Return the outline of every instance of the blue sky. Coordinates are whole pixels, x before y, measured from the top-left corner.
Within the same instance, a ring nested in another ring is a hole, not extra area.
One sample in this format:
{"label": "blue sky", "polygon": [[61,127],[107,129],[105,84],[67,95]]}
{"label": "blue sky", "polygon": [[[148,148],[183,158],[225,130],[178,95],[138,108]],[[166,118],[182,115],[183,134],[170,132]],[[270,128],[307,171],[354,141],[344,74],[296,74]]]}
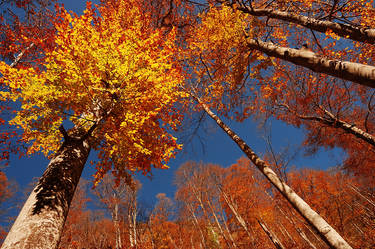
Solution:
{"label": "blue sky", "polygon": [[[173,198],[175,189],[173,185],[174,171],[183,163],[189,160],[199,161],[219,164],[226,167],[236,162],[243,154],[237,146],[221,129],[217,127],[213,131],[203,136],[205,146],[203,151],[198,140],[193,140],[186,150],[178,154],[176,158],[169,163],[170,170],[153,170],[154,175],[153,180],[142,176],[136,176],[141,180],[143,187],[139,195],[140,200],[152,204],[155,200],[155,195],[161,192],[166,193],[168,197]],[[40,177],[48,164],[48,160],[42,156],[35,155],[31,157],[19,159],[15,157],[11,157],[10,166],[4,170],[8,177],[17,181],[22,189],[35,177]],[[257,124],[253,120],[249,119],[242,123],[239,123],[226,121],[239,135],[242,138],[260,155],[265,152],[265,142],[262,138],[263,133],[257,128]],[[272,139],[273,145],[276,151],[280,150],[283,146],[292,145],[299,145],[303,139],[303,134],[302,130],[294,128],[278,121],[273,121],[272,126]],[[305,158],[302,151],[299,155],[292,164],[298,167],[307,167],[321,169],[337,165],[339,151],[320,152],[317,156]],[[60,2],[64,3],[66,9],[72,10],[78,14],[81,14],[85,6],[85,1],[75,0],[61,0]],[[94,173],[94,168],[87,163],[83,173],[82,177],[91,181]],[[207,118],[208,126],[215,127],[215,124]],[[94,159],[96,154],[92,153],[90,157]]]}

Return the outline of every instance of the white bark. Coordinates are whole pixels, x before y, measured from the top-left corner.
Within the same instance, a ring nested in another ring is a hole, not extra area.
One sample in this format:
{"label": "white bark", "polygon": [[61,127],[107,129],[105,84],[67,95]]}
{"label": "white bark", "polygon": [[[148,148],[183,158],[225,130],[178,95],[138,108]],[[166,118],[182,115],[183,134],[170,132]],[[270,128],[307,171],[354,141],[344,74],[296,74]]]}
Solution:
{"label": "white bark", "polygon": [[130,192],[131,198],[128,209],[128,215],[129,233],[129,237],[131,248],[137,248],[137,240],[136,225],[137,209],[136,196],[136,192]]}
{"label": "white bark", "polygon": [[[112,218],[114,223],[116,235],[115,241],[116,241],[115,247],[116,249],[120,249],[122,248],[121,235],[119,217],[119,205],[117,199],[115,205],[114,203],[114,208]],[[115,194],[113,194],[114,196],[115,199]]]}
{"label": "white bark", "polygon": [[285,248],[277,237],[273,232],[269,230],[265,223],[258,219],[257,220],[258,222],[261,227],[266,234],[277,249],[285,249]]}
{"label": "white bark", "polygon": [[45,172],[32,192],[23,207],[6,238],[1,248],[4,249],[50,249],[57,248],[63,228],[75,190],[80,178],[85,163],[89,154],[90,148],[89,144],[86,139],[81,139],[77,137],[68,137],[49,164]]}
{"label": "white bark", "polygon": [[340,119],[332,113],[320,106],[320,108],[324,113],[326,116],[322,117],[318,116],[309,116],[301,115],[292,110],[291,109],[287,104],[278,104],[283,107],[284,107],[290,112],[297,117],[301,119],[306,120],[316,121],[334,128],[338,128],[343,130],[370,144],[370,145],[375,146],[375,136],[374,136],[352,124],[350,124],[345,121],[341,119]]}
{"label": "white bark", "polygon": [[275,9],[253,9],[248,6],[242,6],[237,8],[245,13],[255,16],[264,16],[297,24],[309,29],[320,32],[325,33],[330,30],[339,36],[356,41],[363,42],[371,44],[375,44],[375,29],[367,28],[368,27],[355,26],[343,23],[339,23],[325,20],[320,20],[290,12],[274,10]]}
{"label": "white bark", "polygon": [[268,164],[259,158],[251,148],[235,133],[215,114],[209,109],[207,105],[201,102],[199,98],[193,96],[206,112],[224,131],[239,147],[253,163],[290,203],[304,218],[304,219],[316,229],[320,235],[332,248],[341,249],[351,249],[352,247],[316,212],[299,196],[284,182],[278,177]]}
{"label": "white bark", "polygon": [[275,57],[310,69],[315,72],[320,73],[324,73],[339,78],[350,81],[373,88],[375,88],[375,67],[373,66],[356,63],[347,61],[333,60],[320,56],[313,52],[302,49],[296,49],[279,46],[271,42],[264,42],[259,40],[248,38],[247,40],[247,44],[250,49],[254,49],[263,52],[269,56]]}

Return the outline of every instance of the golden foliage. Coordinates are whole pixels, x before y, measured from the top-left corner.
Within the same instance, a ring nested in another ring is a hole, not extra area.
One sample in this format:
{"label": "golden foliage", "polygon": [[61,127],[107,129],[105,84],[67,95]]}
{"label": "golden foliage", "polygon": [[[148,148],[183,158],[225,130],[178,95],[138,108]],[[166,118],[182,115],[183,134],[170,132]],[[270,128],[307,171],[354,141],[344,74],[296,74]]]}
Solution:
{"label": "golden foliage", "polygon": [[11,68],[4,63],[0,64],[1,81],[11,89],[1,93],[1,97],[21,102],[21,107],[11,123],[24,129],[23,139],[31,144],[29,152],[41,151],[46,155],[57,150],[60,145],[61,135],[58,128],[63,122],[70,121],[77,127],[88,129],[95,122],[100,124],[94,133],[95,140],[100,142],[97,148],[102,160],[98,165],[97,176],[98,180],[113,164],[119,177],[127,169],[132,171],[141,170],[148,172],[151,166],[166,168],[165,163],[174,155],[174,151],[181,147],[173,136],[168,133],[168,128],[175,128],[180,119],[179,113],[172,108],[176,100],[184,95],[177,88],[183,79],[174,57],[175,51],[175,30],[166,35],[161,31],[153,28],[147,13],[142,13],[139,1],[133,0],[129,1],[118,1],[114,4],[108,4],[99,9],[100,15],[96,15],[94,10],[89,3],[83,15],[79,17],[63,10],[60,22],[56,23],[57,34],[55,40],[56,48],[46,55],[46,63],[42,66],[45,70]]}

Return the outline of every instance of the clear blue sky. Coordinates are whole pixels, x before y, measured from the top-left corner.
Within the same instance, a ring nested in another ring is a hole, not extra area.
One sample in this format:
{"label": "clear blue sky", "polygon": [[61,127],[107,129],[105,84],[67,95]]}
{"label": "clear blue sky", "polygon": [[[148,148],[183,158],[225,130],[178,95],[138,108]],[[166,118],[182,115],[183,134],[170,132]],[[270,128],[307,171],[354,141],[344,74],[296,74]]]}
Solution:
{"label": "clear blue sky", "polygon": [[[142,183],[143,187],[140,193],[140,200],[144,200],[149,203],[155,202],[155,194],[162,192],[166,193],[168,197],[173,198],[175,189],[173,184],[174,171],[183,163],[188,160],[201,161],[209,163],[216,163],[226,167],[236,162],[243,154],[237,147],[221,129],[216,128],[216,130],[204,136],[205,144],[205,151],[203,152],[197,140],[193,141],[188,150],[182,152],[173,160],[169,164],[170,170],[153,170],[154,177],[152,181],[145,177],[138,176]],[[35,177],[40,177],[48,164],[48,160],[42,156],[36,155],[32,157],[19,159],[12,156],[10,165],[5,171],[8,177],[17,181],[22,189]],[[250,119],[242,123],[231,122],[231,127],[260,155],[265,152],[265,143],[261,136],[263,135],[256,127],[257,124]],[[289,144],[299,145],[303,138],[302,131],[286,125],[278,121],[274,121],[272,127],[272,134],[273,146],[277,150]],[[318,155],[313,157],[305,158],[301,156],[296,159],[292,164],[298,167],[308,167],[322,169],[337,165],[338,151],[330,152],[322,152]],[[85,6],[85,1],[77,0],[59,0],[64,4],[66,9],[72,10],[78,14],[81,14]],[[94,173],[94,168],[87,164],[84,170],[82,177],[91,181]],[[215,127],[214,123],[207,119],[211,126]],[[96,156],[92,153],[90,157],[93,159]],[[194,152],[190,149],[193,148]]]}

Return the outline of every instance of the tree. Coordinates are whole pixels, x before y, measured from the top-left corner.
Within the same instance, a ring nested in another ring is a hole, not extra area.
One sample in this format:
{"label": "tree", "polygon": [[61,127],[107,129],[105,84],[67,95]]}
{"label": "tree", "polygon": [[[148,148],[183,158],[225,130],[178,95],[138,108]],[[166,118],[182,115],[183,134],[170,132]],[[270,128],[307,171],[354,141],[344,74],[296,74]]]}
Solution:
{"label": "tree", "polygon": [[[366,110],[365,102],[371,103],[371,90],[365,86],[373,87],[373,83],[359,75],[363,73],[370,77],[366,70],[374,67],[364,64],[362,53],[366,53],[373,60],[371,49],[368,53],[364,51],[368,44],[360,45],[355,41],[349,43],[348,47],[339,52],[334,46],[338,45],[339,35],[371,43],[368,39],[359,38],[358,30],[364,31],[362,37],[367,37],[372,32],[371,28],[358,27],[360,23],[372,24],[370,17],[373,13],[369,3],[363,2],[356,4],[357,9],[338,2],[329,8],[320,3],[313,4],[308,1],[300,3],[291,2],[287,3],[276,1],[269,3],[264,2],[222,1],[211,1],[198,17],[197,24],[187,36],[188,46],[186,57],[191,69],[186,73],[197,82],[186,87],[201,108],[218,123],[221,128],[234,140],[260,170],[265,174],[263,161],[250,150],[237,135],[230,130],[210,109],[215,109],[221,114],[242,120],[252,113],[258,113],[278,105],[288,109],[284,102],[280,103],[273,97],[278,95],[287,99],[292,95],[292,103],[300,103],[294,100],[298,95],[296,84],[287,76],[290,72],[298,71],[298,79],[305,87],[300,89],[307,92],[315,90],[315,96],[308,96],[302,100],[299,112],[293,113],[293,108],[289,112],[300,118],[306,117],[302,111],[318,102],[318,95],[331,95],[330,100],[336,98],[333,110],[317,104],[313,116],[308,115],[306,120],[321,121],[316,130],[327,124],[334,129],[329,130],[330,138],[318,133],[319,137],[315,140],[311,139],[312,144],[324,145],[341,143],[350,151],[365,151],[357,146],[344,144],[353,135],[362,140],[363,146],[371,150],[372,134],[363,127],[354,127],[345,115],[332,111],[347,108],[350,117],[354,118],[355,110]],[[298,23],[320,32],[319,28],[325,27],[326,34],[317,34],[313,31],[311,37],[306,37],[304,28],[292,25]],[[365,120],[365,126],[372,127],[372,116],[370,103],[368,115],[360,120]],[[336,88],[331,88],[331,84],[336,81],[347,80],[362,84],[361,86],[345,82]],[[306,68],[320,74],[309,74],[313,77],[301,77],[301,70],[305,76]],[[275,12],[278,8],[282,11],[289,12],[289,16],[281,18],[279,11],[277,18]],[[337,136],[335,129],[342,129],[346,134],[342,136]],[[341,22],[347,21],[347,25],[341,25],[332,21],[339,18]],[[309,24],[302,23],[303,15],[308,15],[312,18],[305,18]],[[339,27],[332,31],[326,29],[329,25]],[[342,100],[341,96],[345,96],[345,106],[339,104]],[[345,246],[350,247],[342,238],[338,237]],[[330,21],[317,23],[317,18]],[[339,79],[334,79],[323,74],[331,74]],[[284,187],[277,188],[286,196]],[[288,69],[284,76],[279,69]],[[332,246],[336,238],[327,243]],[[257,106],[255,102],[260,99],[261,104]],[[357,30],[355,35],[348,30]],[[286,62],[295,63],[286,67]],[[301,49],[295,49],[291,47],[296,45]],[[271,111],[270,114],[280,115]],[[349,61],[361,62],[355,64]],[[291,17],[293,10],[296,14]],[[371,14],[364,14],[367,10]],[[358,67],[355,72],[351,70]],[[281,74],[284,78],[279,80]],[[290,119],[290,115],[284,119]],[[256,11],[262,9],[261,13]],[[366,97],[362,97],[364,92]]]}
{"label": "tree", "polygon": [[[46,57],[41,69],[30,68],[22,69],[15,69],[4,63],[0,63],[0,70],[3,75],[1,82],[12,90],[2,92],[3,98],[20,101],[22,106],[10,123],[23,128],[23,140],[31,143],[28,153],[41,151],[52,159],[47,169],[29,198],[3,244],[3,248],[13,248],[25,246],[53,248],[57,246],[75,189],[91,148],[99,151],[100,162],[96,165],[97,173],[95,177],[98,182],[106,172],[113,167],[113,174],[119,179],[130,172],[143,171],[146,175],[152,167],[167,168],[166,163],[180,147],[173,136],[168,133],[168,129],[174,129],[179,122],[180,114],[173,107],[175,101],[184,95],[176,88],[182,79],[179,68],[173,56],[176,50],[174,42],[175,32],[165,34],[159,29],[153,28],[148,14],[141,11],[141,3],[137,1],[117,1],[104,4],[99,8],[100,16],[96,16],[94,9],[89,5],[82,16],[73,16],[61,9],[61,18],[55,25],[57,32],[54,50],[46,53]],[[73,123],[73,128],[68,131],[62,126],[64,120]]]}
{"label": "tree", "polygon": [[101,183],[95,188],[94,193],[105,206],[111,214],[112,221],[116,231],[116,249],[122,248],[122,241],[125,238],[121,238],[121,233],[120,224],[127,222],[128,226],[129,244],[131,248],[137,248],[137,212],[138,214],[137,205],[137,193],[141,187],[141,185],[138,181],[130,179],[124,179],[117,183],[115,183],[114,179],[109,175],[105,175]]}
{"label": "tree", "polygon": [[[186,162],[176,171],[175,182],[178,188],[175,198],[181,203],[181,212],[185,212],[187,211],[194,217],[197,228],[201,231],[202,241],[206,248],[217,247],[218,245],[223,243],[228,248],[238,248],[229,230],[223,208],[220,201],[220,193],[218,187],[216,187],[222,183],[223,170],[220,166],[212,164],[207,164],[192,162]],[[199,224],[198,219],[202,220],[202,224]]]}
{"label": "tree", "polygon": [[63,231],[59,245],[59,248],[69,248],[73,245],[82,248],[88,245],[84,243],[89,243],[90,239],[88,235],[91,231],[88,224],[90,221],[90,217],[91,215],[86,206],[87,202],[91,200],[87,196],[87,182],[81,178],[78,185],[74,195],[64,227]]}
{"label": "tree", "polygon": [[232,130],[214,113],[210,110],[208,106],[201,101],[198,97],[195,97],[197,101],[204,110],[223,130],[238,146],[252,162],[261,172],[276,188],[303,217],[310,225],[316,229],[321,237],[326,241],[328,245],[334,248],[351,248],[351,246],[338,234],[336,230],[332,227],[316,212],[298,195],[272,170],[271,166],[264,161]]}
{"label": "tree", "polygon": [[[1,60],[9,63],[11,67],[21,68],[24,67],[36,66],[44,59],[44,52],[51,49],[52,41],[55,31],[51,21],[55,19],[51,6],[54,0],[27,0],[7,1],[5,0],[0,2],[0,21],[0,56]],[[25,150],[24,145],[16,128],[8,125],[7,121],[12,114],[12,105],[11,101],[7,101],[2,99],[0,103],[0,124],[2,128],[0,135],[0,159],[6,165],[8,164],[10,153],[16,153],[23,155]],[[9,90],[5,84],[0,84],[0,91]]]}
{"label": "tree", "polygon": [[[292,1],[287,3],[276,1],[269,3],[262,1],[255,2],[233,1],[208,1],[207,8],[198,16],[202,22],[186,38],[190,41],[191,65],[195,71],[192,75],[200,81],[201,98],[212,107],[217,107],[220,113],[242,120],[253,114],[265,113],[297,126],[303,125],[309,132],[305,143],[313,151],[320,146],[331,147],[342,147],[348,154],[343,166],[352,173],[373,176],[372,147],[374,143],[373,130],[373,89],[362,85],[374,87],[365,80],[357,81],[361,77],[349,78],[341,70],[350,71],[343,61],[355,61],[360,68],[365,68],[373,62],[373,17],[374,13],[369,1],[358,2],[354,1],[347,2],[321,3],[306,1],[296,3]],[[329,77],[324,73],[332,74],[337,78]],[[322,66],[328,62],[329,66],[324,69]],[[344,80],[354,81],[360,84],[352,83]],[[358,68],[357,73],[365,72]],[[347,143],[353,139],[356,143]]]}

